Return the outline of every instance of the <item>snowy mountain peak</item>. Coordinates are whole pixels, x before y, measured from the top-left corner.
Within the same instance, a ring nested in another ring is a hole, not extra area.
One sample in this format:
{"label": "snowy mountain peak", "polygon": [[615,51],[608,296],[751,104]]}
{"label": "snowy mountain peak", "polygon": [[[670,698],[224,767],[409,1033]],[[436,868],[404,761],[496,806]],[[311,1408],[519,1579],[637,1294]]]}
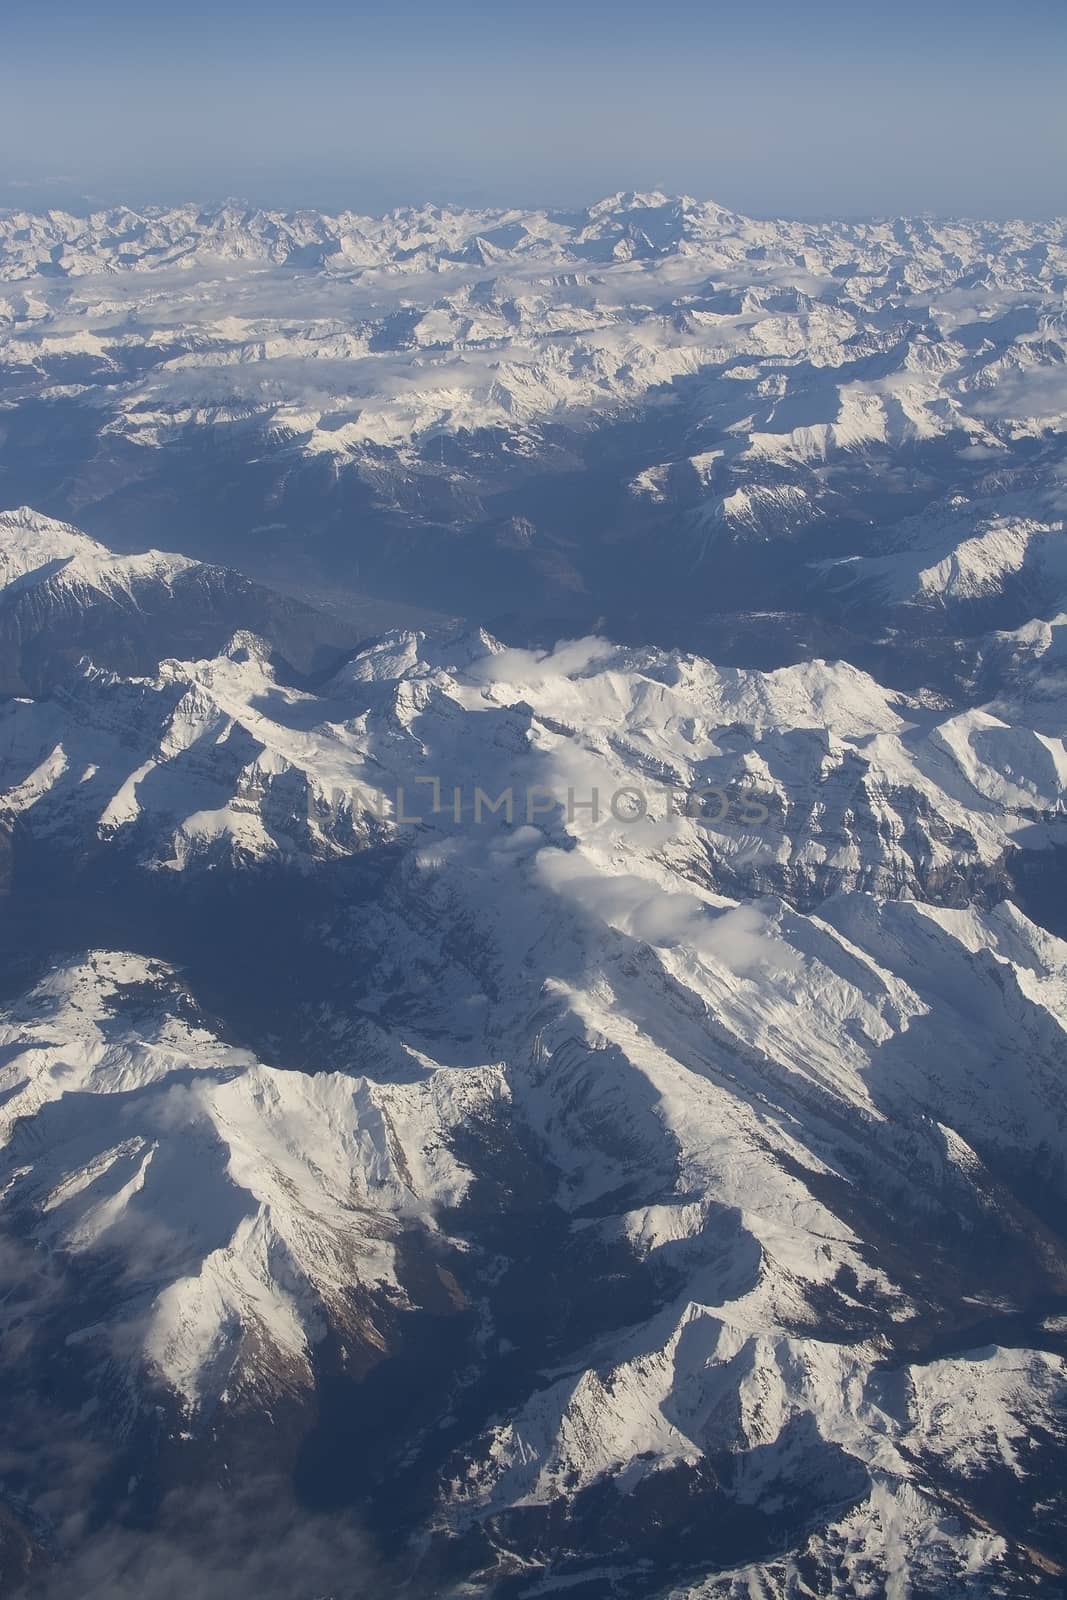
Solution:
{"label": "snowy mountain peak", "polygon": [[9,511],[0,511],[0,590],[5,591],[18,580],[32,575],[36,582],[43,576],[49,576],[70,562],[79,558],[86,567],[103,559],[114,559],[105,548],[71,525],[42,515],[26,505]]}

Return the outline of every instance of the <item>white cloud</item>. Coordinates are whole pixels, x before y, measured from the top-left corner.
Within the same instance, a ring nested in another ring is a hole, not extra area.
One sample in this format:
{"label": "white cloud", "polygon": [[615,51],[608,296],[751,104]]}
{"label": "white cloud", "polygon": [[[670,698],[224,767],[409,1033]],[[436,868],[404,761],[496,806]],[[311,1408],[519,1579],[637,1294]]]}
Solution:
{"label": "white cloud", "polygon": [[485,683],[500,683],[515,687],[540,685],[555,678],[575,676],[585,671],[593,664],[615,653],[618,648],[609,641],[595,635],[575,640],[558,642],[551,651],[537,651],[518,648],[509,648],[486,656],[471,666],[472,675]]}
{"label": "white cloud", "polygon": [[657,947],[684,946],[701,958],[721,963],[740,975],[764,966],[792,969],[797,965],[796,953],[772,935],[767,918],[754,906],[741,906],[720,910],[709,906],[693,893],[666,891],[653,882],[633,874],[613,874],[595,871],[580,853],[545,848],[537,857],[538,874],[544,885],[620,931]]}

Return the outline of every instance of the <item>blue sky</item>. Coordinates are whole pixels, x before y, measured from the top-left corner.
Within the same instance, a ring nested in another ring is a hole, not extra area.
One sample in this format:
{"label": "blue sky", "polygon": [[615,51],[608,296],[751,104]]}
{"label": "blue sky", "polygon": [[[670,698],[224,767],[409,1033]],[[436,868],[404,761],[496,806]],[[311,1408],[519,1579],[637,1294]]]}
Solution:
{"label": "blue sky", "polygon": [[658,5],[598,0],[545,0],[539,4],[398,0],[390,5],[185,0],[165,8],[131,0],[6,0],[0,60],[0,204],[70,204],[84,193],[103,203],[242,196],[263,204],[381,207],[429,199],[505,204],[579,204],[620,188],[657,186],[707,197],[756,214],[879,214],[904,211],[1001,215],[1067,213],[1067,4],[1040,0],[865,4],[664,0]]}

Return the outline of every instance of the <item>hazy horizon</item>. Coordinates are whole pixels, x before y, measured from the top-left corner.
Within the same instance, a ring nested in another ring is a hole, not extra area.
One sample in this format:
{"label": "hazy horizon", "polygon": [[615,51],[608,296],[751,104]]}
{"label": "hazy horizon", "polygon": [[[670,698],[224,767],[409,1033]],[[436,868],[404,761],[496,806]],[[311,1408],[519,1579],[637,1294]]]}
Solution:
{"label": "hazy horizon", "polygon": [[568,212],[587,209],[617,193],[661,191],[669,198],[689,198],[701,203],[716,203],[753,220],[868,222],[905,217],[944,221],[1038,222],[1067,216],[1067,198],[1062,206],[1043,209],[1010,208],[890,207],[868,209],[771,207],[726,200],[723,193],[690,192],[662,185],[623,185],[565,197],[542,194],[517,200],[489,191],[460,192],[383,190],[376,198],[373,183],[309,183],[307,194],[298,189],[261,190],[258,185],[195,192],[187,189],[142,190],[126,186],[86,190],[59,178],[0,180],[0,212],[61,210],[75,217],[125,207],[135,211],[195,205],[206,210],[230,203],[289,214],[305,209],[333,216],[347,212],[365,216],[378,216],[407,207],[433,206],[493,210],[523,209]]}
{"label": "hazy horizon", "polygon": [[442,7],[412,0],[380,10],[316,0],[297,13],[271,1],[214,8],[198,0],[178,13],[147,14],[130,0],[104,0],[89,13],[69,0],[56,0],[43,30],[40,9],[18,0],[8,9],[0,107],[0,205],[207,203],[233,195],[264,206],[381,211],[409,202],[576,207],[623,188],[690,193],[756,216],[1048,216],[1067,211],[1062,152],[1067,142],[1062,90],[1067,14],[1042,0],[1026,0],[1009,16],[985,0],[966,7],[952,0],[932,15],[910,0],[883,14],[825,0],[801,10],[777,0],[746,17],[720,6],[668,0],[653,13],[636,4],[545,0],[535,12],[497,9],[478,0]]}

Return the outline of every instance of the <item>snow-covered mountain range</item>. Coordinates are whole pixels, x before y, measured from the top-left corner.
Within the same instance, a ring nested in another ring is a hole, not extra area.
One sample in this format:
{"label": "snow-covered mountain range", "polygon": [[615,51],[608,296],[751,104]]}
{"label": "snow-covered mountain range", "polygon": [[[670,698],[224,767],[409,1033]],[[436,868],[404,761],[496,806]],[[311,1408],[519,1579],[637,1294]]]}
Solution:
{"label": "snow-covered mountain range", "polygon": [[214,660],[162,662],[157,676],[130,679],[92,667],[45,699],[12,699],[0,712],[6,816],[25,820],[39,838],[108,841],[156,869],[224,862],[318,862],[424,827],[451,840],[510,811],[512,825],[538,821],[562,842],[587,823],[593,836],[622,827],[627,850],[657,855],[683,880],[753,893],[769,890],[805,906],[840,888],[951,901],[1000,897],[1011,853],[1067,839],[1067,760],[1061,736],[1029,726],[1024,702],[960,708],[888,691],[847,663],[807,662],[768,673],[725,668],[675,652],[621,648],[595,637],[543,652],[508,649],[483,632],[446,639],[395,633],[361,651],[313,690],[280,680],[265,642],[244,630]]}
{"label": "snow-covered mountain range", "polygon": [[[887,690],[848,663],[812,661],[766,673],[591,637],[546,652],[509,648],[485,633],[383,635],[311,682],[244,630],[218,655],[130,677],[90,664],[0,711],[0,812],[16,863],[6,898],[23,969],[2,1016],[0,1178],[10,1255],[4,1374],[51,1396],[58,1364],[70,1405],[109,1404],[92,1432],[130,1482],[109,1513],[128,1516],[206,1459],[229,1472],[263,1450],[313,1504],[358,1505],[380,1534],[417,1536],[405,1580],[522,1596],[563,1582],[614,1595],[792,1594],[815,1572],[825,1592],[852,1595],[868,1580],[902,1593],[1033,1593],[1065,1569],[1061,1503],[1045,1488],[1067,1428],[1067,1256],[1061,1227],[1067,1142],[1067,946],[1011,903],[1014,856],[1054,859],[1067,829],[1067,756],[1062,735],[1025,717],[1061,624],[988,640],[1000,697],[964,707]],[[12,571],[29,542],[80,538],[25,512],[4,522]],[[24,1519],[10,1560],[38,1561],[36,1523]],[[123,564],[92,545],[94,572]],[[44,1491],[24,1464],[28,1506]]]}
{"label": "snow-covered mountain range", "polygon": [[0,465],[11,502],[20,498],[142,549],[146,528],[171,549],[319,581],[341,577],[358,587],[488,620],[512,612],[611,624],[615,632],[720,654],[732,636],[722,615],[819,609],[815,653],[844,653],[826,629],[854,627],[857,582],[882,632],[942,632],[946,606],[956,634],[1028,621],[1036,596],[1063,603],[1061,437],[1067,408],[1063,299],[1067,276],[1064,224],[897,221],[854,225],[756,221],[686,198],[617,194],[581,213],[407,209],[382,218],[271,213],[247,208],[0,216],[0,372],[5,394]]}
{"label": "snow-covered mountain range", "polygon": [[52,1597],[105,1591],[146,1529],[191,1561],[209,1484],[240,1550],[290,1541],[283,1600],[380,1595],[618,1600],[1061,1595],[1067,1574],[1067,920],[1067,590],[1063,224],[765,222],[659,194],[615,196],[580,213],[419,209],[375,219],[225,208],[0,215],[0,505],[0,638],[0,1414],[0,1579]]}

